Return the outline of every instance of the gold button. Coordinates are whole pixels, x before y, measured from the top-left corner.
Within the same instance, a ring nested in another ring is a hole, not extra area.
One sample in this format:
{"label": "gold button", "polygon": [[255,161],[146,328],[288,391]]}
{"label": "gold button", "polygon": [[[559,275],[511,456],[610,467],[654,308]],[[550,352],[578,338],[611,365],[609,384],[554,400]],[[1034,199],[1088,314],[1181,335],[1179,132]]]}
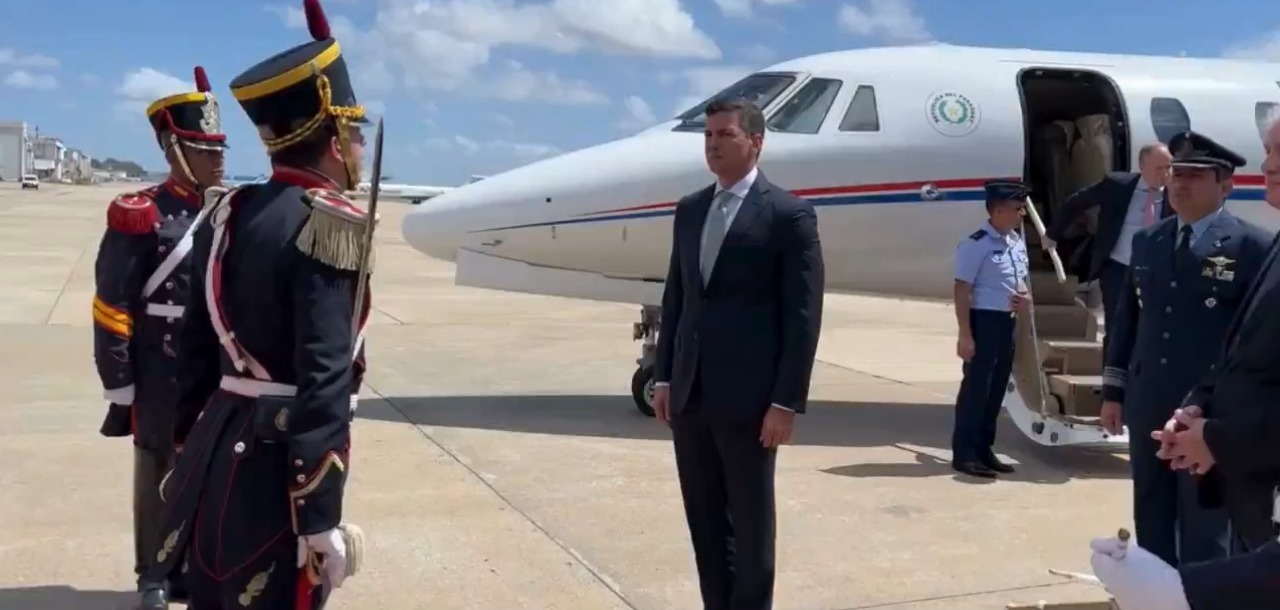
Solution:
{"label": "gold button", "polygon": [[303,466],[303,461],[300,459],[295,459],[293,463],[296,467],[300,467]]}
{"label": "gold button", "polygon": [[296,476],[296,480],[300,483],[305,482],[306,479],[305,475],[300,474]]}
{"label": "gold button", "polygon": [[305,504],[305,500],[303,499],[297,499],[296,501],[296,505],[299,506],[304,506]]}

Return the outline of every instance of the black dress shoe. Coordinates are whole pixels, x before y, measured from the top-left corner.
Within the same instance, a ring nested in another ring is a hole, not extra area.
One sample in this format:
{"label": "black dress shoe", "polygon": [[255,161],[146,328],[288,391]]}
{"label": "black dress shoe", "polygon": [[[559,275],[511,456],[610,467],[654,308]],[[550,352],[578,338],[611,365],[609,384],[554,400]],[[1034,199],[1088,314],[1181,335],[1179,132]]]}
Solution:
{"label": "black dress shoe", "polygon": [[998,473],[1010,474],[1015,472],[1015,468],[1008,464],[1002,462],[994,455],[982,460],[983,465],[992,470]]}
{"label": "black dress shoe", "polygon": [[996,478],[997,473],[980,462],[971,460],[963,462],[953,463],[952,466],[955,471],[977,477],[986,478]]}
{"label": "black dress shoe", "polygon": [[169,610],[169,602],[165,590],[159,587],[152,587],[141,592],[141,600],[139,608],[142,610]]}

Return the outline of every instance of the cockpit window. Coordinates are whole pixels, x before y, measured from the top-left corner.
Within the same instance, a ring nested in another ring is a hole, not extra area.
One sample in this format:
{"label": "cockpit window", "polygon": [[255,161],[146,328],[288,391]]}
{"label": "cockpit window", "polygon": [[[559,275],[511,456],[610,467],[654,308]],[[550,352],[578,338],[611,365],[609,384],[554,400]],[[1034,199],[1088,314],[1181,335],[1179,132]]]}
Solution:
{"label": "cockpit window", "polygon": [[795,75],[787,73],[760,73],[750,75],[719,92],[676,117],[681,122],[674,130],[679,131],[702,131],[705,126],[705,108],[715,99],[743,99],[753,103],[762,110],[795,81]]}
{"label": "cockpit window", "polygon": [[839,131],[850,132],[875,132],[880,130],[877,102],[874,88],[868,85],[859,85],[839,126]]}
{"label": "cockpit window", "polygon": [[840,80],[815,78],[809,81],[776,112],[769,120],[768,127],[775,131],[792,133],[817,134],[842,84]]}

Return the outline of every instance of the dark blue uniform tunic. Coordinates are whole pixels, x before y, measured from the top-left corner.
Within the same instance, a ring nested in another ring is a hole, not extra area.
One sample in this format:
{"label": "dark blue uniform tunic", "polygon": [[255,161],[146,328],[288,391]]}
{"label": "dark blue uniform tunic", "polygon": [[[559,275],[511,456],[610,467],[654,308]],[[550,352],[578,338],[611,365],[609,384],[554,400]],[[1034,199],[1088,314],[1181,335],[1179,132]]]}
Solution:
{"label": "dark blue uniform tunic", "polygon": [[[95,364],[108,401],[112,404],[101,430],[107,436],[133,436],[134,443],[141,448],[164,452],[171,448],[178,387],[177,344],[179,323],[187,303],[191,271],[190,255],[181,251],[173,254],[201,210],[201,196],[171,179],[159,186],[117,197],[109,207],[107,228],[101,240],[95,265],[96,292],[93,304]],[[158,269],[172,255],[170,270]]]}
{"label": "dark blue uniform tunic", "polygon": [[[162,489],[170,509],[165,522],[168,535],[159,557],[162,570],[180,560],[184,549],[190,553],[188,578],[192,601],[210,608],[293,608],[300,590],[296,557],[298,536],[322,532],[339,525],[350,450],[350,424],[363,371],[362,352],[353,324],[357,271],[332,261],[334,254],[357,248],[368,218],[335,193],[337,186],[316,172],[278,167],[268,183],[243,187],[220,202],[197,235],[196,263],[207,272],[199,278],[183,332],[182,355],[191,372],[181,387],[182,415],[176,433],[185,442],[183,455]],[[366,299],[361,325],[369,312]],[[330,189],[328,195],[307,189]]]}

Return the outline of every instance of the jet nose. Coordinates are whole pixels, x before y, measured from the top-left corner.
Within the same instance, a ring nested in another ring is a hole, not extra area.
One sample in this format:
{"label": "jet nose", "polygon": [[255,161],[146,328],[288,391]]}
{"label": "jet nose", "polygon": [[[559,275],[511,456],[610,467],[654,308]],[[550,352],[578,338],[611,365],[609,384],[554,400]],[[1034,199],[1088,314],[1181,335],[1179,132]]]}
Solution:
{"label": "jet nose", "polygon": [[427,200],[418,205],[402,221],[402,235],[406,242],[419,251],[433,258],[449,262],[455,262],[458,249],[464,245],[467,233],[471,228],[464,223],[467,209],[479,203],[479,198],[467,192],[465,188],[458,188]]}

